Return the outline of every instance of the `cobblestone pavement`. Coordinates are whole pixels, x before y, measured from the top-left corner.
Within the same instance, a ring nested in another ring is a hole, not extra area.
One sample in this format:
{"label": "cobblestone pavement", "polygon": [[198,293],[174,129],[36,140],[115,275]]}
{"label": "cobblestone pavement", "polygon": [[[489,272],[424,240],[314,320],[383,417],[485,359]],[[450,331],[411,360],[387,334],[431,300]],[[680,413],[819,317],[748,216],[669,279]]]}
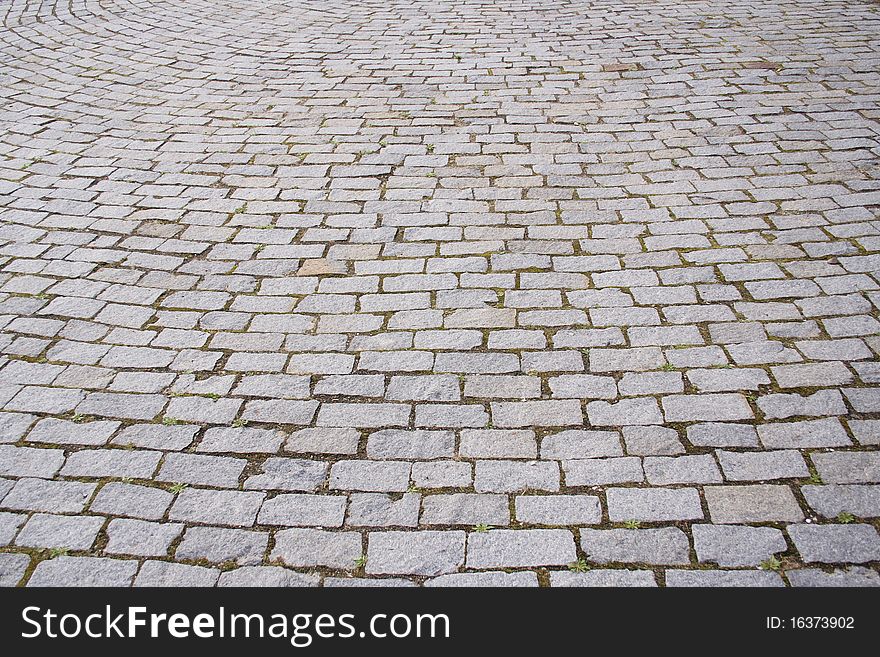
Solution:
{"label": "cobblestone pavement", "polygon": [[70,0],[6,0],[0,4],[0,578],[4,585],[257,585],[790,586],[880,584],[880,321],[880,3],[861,0],[711,0],[682,2],[537,0]]}

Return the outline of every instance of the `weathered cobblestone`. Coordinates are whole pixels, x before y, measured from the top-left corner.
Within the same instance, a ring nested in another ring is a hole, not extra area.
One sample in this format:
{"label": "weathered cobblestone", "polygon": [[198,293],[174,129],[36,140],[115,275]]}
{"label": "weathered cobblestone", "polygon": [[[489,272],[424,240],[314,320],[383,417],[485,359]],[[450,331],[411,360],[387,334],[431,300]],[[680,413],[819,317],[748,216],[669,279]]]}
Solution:
{"label": "weathered cobblestone", "polygon": [[465,533],[461,531],[420,531],[416,532],[374,532],[369,535],[366,572],[373,574],[394,574],[437,575],[455,571],[464,563],[465,543]]}
{"label": "weathered cobblestone", "polygon": [[685,570],[668,570],[666,574],[666,585],[670,587],[779,587],[784,586],[782,579],[777,573],[763,571],[707,571]]}
{"label": "weathered cobblestone", "polygon": [[580,541],[582,549],[590,561],[601,563],[647,563],[661,565],[680,565],[690,563],[688,538],[680,529],[671,527],[659,529],[639,529],[635,530],[625,529],[581,529],[580,534]]}
{"label": "weathered cobblestone", "polygon": [[700,562],[713,562],[723,567],[741,567],[758,565],[777,553],[786,551],[787,546],[781,530],[767,527],[723,526],[696,524],[692,528],[695,551]]}
{"label": "weathered cobblestone", "polygon": [[268,545],[268,534],[244,530],[213,527],[189,527],[175,551],[176,558],[186,560],[199,560],[204,559],[214,563],[234,562],[240,565],[252,565],[260,563]]}
{"label": "weathered cobblestone", "polygon": [[510,530],[497,529],[482,533],[472,533],[468,535],[467,567],[472,568],[493,568],[564,565],[576,561],[574,538],[569,530],[555,529]]}
{"label": "weathered cobblestone", "polygon": [[[343,0],[256,3],[154,0],[16,0],[0,8],[0,495],[0,583],[33,585],[280,586],[677,586],[877,583],[876,526],[880,505],[880,235],[877,154],[880,39],[872,3],[817,0],[669,3],[551,0],[359,3]],[[31,554],[68,549],[80,554],[42,560],[30,574]],[[775,554],[784,562],[784,574],[754,568]],[[585,555],[592,571],[565,568]]]}
{"label": "weathered cobblestone", "polygon": [[798,524],[789,526],[788,533],[805,563],[819,562],[824,563],[863,563],[880,560],[880,537],[873,526],[865,524],[841,525],[815,525]]}
{"label": "weathered cobblestone", "polygon": [[305,567],[322,566],[339,569],[354,569],[362,553],[361,536],[356,532],[332,532],[316,529],[289,529],[276,533],[275,545],[269,558],[293,567]]}

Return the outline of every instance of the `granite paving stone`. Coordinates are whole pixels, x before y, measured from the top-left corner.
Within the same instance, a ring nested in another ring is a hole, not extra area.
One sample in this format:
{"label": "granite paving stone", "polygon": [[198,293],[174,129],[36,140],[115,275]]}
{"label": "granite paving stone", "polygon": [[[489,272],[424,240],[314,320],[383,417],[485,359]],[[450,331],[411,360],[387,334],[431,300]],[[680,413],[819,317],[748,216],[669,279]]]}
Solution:
{"label": "granite paving stone", "polygon": [[[835,0],[648,2],[548,0],[371,1],[13,0],[0,12],[0,584],[131,586],[748,586],[876,585],[880,471],[880,141],[880,37],[876,2]],[[784,563],[782,574],[756,567],[774,555]]]}

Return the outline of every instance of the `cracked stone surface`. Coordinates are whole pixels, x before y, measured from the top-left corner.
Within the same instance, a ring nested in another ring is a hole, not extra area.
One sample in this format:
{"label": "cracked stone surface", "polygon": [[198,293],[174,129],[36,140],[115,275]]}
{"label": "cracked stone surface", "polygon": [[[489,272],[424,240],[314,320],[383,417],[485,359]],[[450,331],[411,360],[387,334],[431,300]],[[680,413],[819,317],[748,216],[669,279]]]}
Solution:
{"label": "cracked stone surface", "polygon": [[870,0],[697,0],[693,2],[534,0],[223,0],[11,0],[0,8],[0,584],[6,586],[879,586],[880,562],[880,5]]}

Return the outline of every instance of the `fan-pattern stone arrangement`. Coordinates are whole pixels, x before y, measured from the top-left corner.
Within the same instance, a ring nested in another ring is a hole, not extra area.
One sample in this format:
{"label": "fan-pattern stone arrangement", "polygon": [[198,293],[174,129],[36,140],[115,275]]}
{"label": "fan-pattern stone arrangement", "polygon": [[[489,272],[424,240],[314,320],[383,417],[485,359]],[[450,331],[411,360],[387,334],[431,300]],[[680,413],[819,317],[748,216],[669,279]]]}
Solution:
{"label": "fan-pattern stone arrangement", "polygon": [[880,4],[872,0],[590,0],[7,0],[0,4],[0,578],[6,585],[347,586],[740,586],[878,585],[880,489]]}

